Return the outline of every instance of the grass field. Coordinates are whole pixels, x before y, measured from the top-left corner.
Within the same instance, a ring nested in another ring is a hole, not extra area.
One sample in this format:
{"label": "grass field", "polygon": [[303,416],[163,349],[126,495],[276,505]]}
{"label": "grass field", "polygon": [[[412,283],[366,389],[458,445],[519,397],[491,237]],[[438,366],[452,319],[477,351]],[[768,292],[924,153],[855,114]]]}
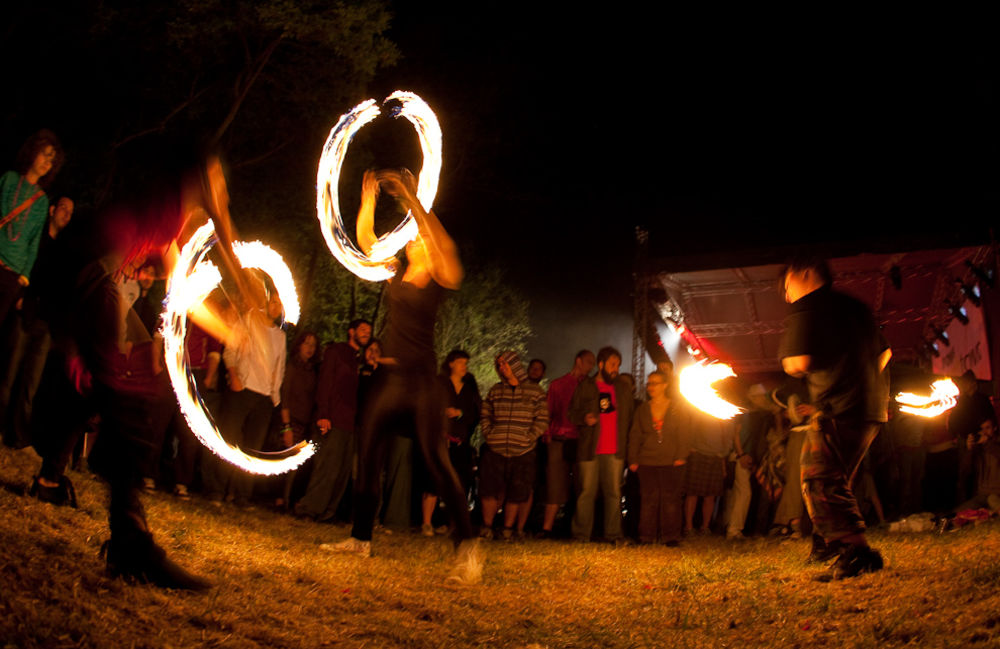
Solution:
{"label": "grass field", "polygon": [[107,577],[97,551],[107,536],[104,486],[88,476],[73,474],[81,509],[57,508],[22,495],[37,462],[28,451],[0,452],[0,647],[523,647],[555,649],[565,647],[1000,647],[1000,525],[992,523],[945,534],[872,535],[888,564],[883,572],[829,585],[812,581],[818,569],[803,566],[808,543],[753,540],[735,544],[716,537],[694,539],[677,548],[625,547],[545,541],[487,544],[483,585],[470,588],[449,587],[443,582],[450,565],[450,544],[441,537],[430,539],[414,534],[377,534],[373,559],[334,555],[318,549],[319,544],[345,538],[348,530],[259,511],[218,510],[197,500],[184,504],[165,494],[145,498],[156,538],[178,562],[216,584],[209,592],[197,594],[130,585]]}

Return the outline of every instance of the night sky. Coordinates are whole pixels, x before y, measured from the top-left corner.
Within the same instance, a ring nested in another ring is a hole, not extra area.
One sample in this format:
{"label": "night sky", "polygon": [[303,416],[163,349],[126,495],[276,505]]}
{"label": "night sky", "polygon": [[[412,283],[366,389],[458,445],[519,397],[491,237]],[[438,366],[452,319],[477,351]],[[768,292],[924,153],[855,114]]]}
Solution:
{"label": "night sky", "polygon": [[[395,2],[389,37],[399,46],[401,61],[377,74],[368,96],[383,97],[396,88],[417,91],[437,112],[445,134],[445,158],[436,210],[467,255],[503,263],[513,282],[531,299],[535,336],[528,349],[549,359],[550,377],[567,370],[576,348],[615,342],[629,356],[634,227],[650,229],[650,254],[664,266],[693,266],[710,254],[715,265],[743,251],[767,261],[790,244],[842,242],[858,252],[890,241],[901,247],[939,247],[988,241],[997,210],[998,145],[997,102],[1000,47],[983,16],[805,12],[683,15],[638,4],[609,4],[591,12],[570,4],[563,10],[518,3],[466,3],[437,8],[433,3]],[[3,135],[4,151],[12,152],[26,132],[48,123],[69,139],[86,126],[87,93],[76,92],[39,108],[39,124],[23,117]],[[55,43],[42,62],[42,79],[29,76],[20,83],[44,85],[53,61],[75,56]],[[74,122],[61,117],[69,109],[84,117]]]}
{"label": "night sky", "polygon": [[493,10],[433,11],[398,5],[394,35],[406,58],[375,85],[407,84],[427,96],[447,120],[465,123],[452,154],[462,161],[438,207],[458,237],[474,239],[480,253],[503,259],[532,298],[537,336],[530,350],[570,356],[576,347],[603,343],[583,340],[600,321],[627,355],[634,226],[650,229],[650,254],[661,266],[698,264],[702,255],[721,265],[742,250],[767,262],[793,245],[840,242],[854,252],[884,246],[942,247],[989,240],[988,227],[996,221],[998,192],[997,43],[978,29],[974,17],[877,15],[717,15],[694,18],[664,11],[520,12],[505,4]]}

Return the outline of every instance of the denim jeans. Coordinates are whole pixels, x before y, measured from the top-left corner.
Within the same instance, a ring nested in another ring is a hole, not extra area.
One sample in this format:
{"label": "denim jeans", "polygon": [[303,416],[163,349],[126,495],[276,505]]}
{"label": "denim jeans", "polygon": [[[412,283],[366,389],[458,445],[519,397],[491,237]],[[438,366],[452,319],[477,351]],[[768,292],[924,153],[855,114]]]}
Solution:
{"label": "denim jeans", "polygon": [[597,455],[594,460],[578,462],[578,472],[580,484],[580,491],[572,524],[572,535],[576,540],[589,541],[593,531],[594,509],[599,489],[603,497],[604,509],[604,539],[611,541],[622,538],[621,501],[621,490],[624,468],[624,459],[611,455]]}

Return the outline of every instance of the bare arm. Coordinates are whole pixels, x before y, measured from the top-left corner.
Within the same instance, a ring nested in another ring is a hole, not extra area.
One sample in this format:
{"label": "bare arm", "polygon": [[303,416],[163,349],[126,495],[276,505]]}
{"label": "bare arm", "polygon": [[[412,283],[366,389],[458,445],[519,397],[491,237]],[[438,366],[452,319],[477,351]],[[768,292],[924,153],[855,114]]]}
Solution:
{"label": "bare arm", "polygon": [[417,223],[420,235],[426,249],[428,271],[433,279],[444,288],[456,290],[460,287],[464,274],[455,244],[433,212],[424,210],[416,196],[416,180],[408,170],[402,172],[384,171],[378,173],[379,182],[385,186],[386,191],[400,200],[402,204],[412,212]]}
{"label": "bare arm", "polygon": [[362,191],[361,202],[357,216],[356,231],[358,243],[364,253],[368,255],[377,239],[374,230],[374,209],[379,190],[379,185],[375,171],[368,170],[364,173],[362,181]]}
{"label": "bare arm", "polygon": [[892,352],[891,348],[887,348],[882,352],[880,354],[878,360],[879,368],[879,372],[884,371],[888,363],[892,356]]}

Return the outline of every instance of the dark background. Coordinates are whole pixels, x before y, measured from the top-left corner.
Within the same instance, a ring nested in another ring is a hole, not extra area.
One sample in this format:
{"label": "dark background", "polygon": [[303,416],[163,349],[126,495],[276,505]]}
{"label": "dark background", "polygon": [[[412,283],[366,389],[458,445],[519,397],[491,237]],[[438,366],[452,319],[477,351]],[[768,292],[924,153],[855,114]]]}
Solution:
{"label": "dark background", "polygon": [[[396,62],[353,80],[309,113],[328,126],[359,100],[405,89],[419,93],[437,112],[445,136],[445,158],[436,210],[469,259],[503,264],[510,280],[530,301],[534,336],[528,351],[548,358],[551,377],[565,371],[576,348],[615,342],[628,357],[635,226],[650,230],[650,254],[658,268],[681,270],[733,260],[770,262],[796,245],[840,246],[837,250],[938,247],[987,242],[997,214],[998,135],[997,75],[1000,50],[984,16],[954,13],[860,12],[712,12],[693,16],[622,2],[589,12],[574,4],[555,10],[517,3],[468,3],[458,6],[395,2],[386,36],[399,48]],[[66,192],[85,196],[91,188],[77,185],[107,161],[95,151],[109,132],[108,100],[128,104],[132,93],[167,82],[142,55],[145,25],[95,37],[89,23],[97,5],[84,3],[75,9],[21,9],[7,24],[3,49],[8,65],[3,151],[9,161],[23,137],[44,125],[59,132],[72,156],[61,181]],[[275,121],[298,163],[277,156],[252,168],[238,165],[258,153],[246,141],[231,142],[234,196],[258,196],[277,165],[301,168],[275,205],[309,218],[322,130]],[[358,165],[397,164],[374,147]],[[303,53],[302,70],[324,70],[331,64]],[[247,134],[268,124],[259,117],[232,126]],[[272,112],[281,111],[280,96],[271,91]]]}

